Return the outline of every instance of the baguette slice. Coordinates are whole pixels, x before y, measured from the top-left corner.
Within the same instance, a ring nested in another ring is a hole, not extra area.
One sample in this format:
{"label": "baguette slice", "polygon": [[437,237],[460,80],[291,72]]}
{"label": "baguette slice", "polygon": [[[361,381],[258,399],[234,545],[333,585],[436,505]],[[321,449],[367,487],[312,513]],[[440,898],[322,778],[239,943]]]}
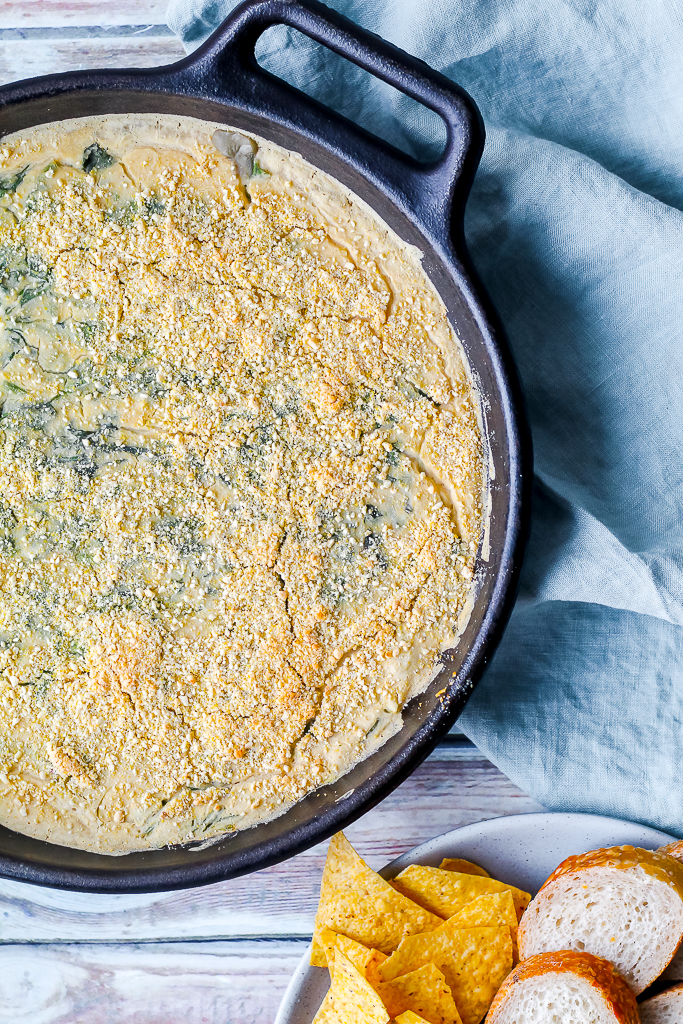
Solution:
{"label": "baguette slice", "polygon": [[644,1001],[640,1004],[641,1024],[679,1024],[683,1019],[683,984],[679,984],[651,998]]}
{"label": "baguette slice", "polygon": [[683,840],[677,840],[660,848],[658,852],[666,854],[683,863]]}
{"label": "baguette slice", "polygon": [[[666,969],[663,976],[665,979],[673,981],[683,981],[683,944],[682,944]],[[660,848],[659,852],[664,853],[683,863],[683,840],[678,840]],[[680,1019],[683,1020],[683,1014]]]}
{"label": "baguette slice", "polygon": [[548,879],[523,916],[518,933],[519,954],[521,961],[543,952],[572,949],[604,957],[614,964],[635,993],[639,994],[661,974],[673,957],[683,936],[683,865],[666,854],[625,846],[593,851],[566,859]]}
{"label": "baguette slice", "polygon": [[608,960],[588,954],[568,950],[536,955],[520,963],[506,979],[493,1002],[485,1024],[637,1024],[640,1020],[635,996]]}

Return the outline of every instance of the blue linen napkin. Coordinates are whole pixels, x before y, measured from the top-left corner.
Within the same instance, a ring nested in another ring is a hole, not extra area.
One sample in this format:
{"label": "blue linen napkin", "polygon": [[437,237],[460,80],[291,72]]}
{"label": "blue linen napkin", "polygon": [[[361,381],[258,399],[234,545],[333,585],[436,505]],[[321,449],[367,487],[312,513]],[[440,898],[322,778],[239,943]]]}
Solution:
{"label": "blue linen napkin", "polygon": [[[535,446],[536,470],[532,532],[519,599],[499,651],[459,721],[466,734],[514,781],[550,809],[592,811],[640,821],[683,836],[683,717],[683,23],[683,8],[670,0],[434,0],[330,0],[333,7],[431,64],[469,90],[484,116],[488,142],[467,210],[466,231],[471,255],[506,325],[526,392]],[[426,113],[290,30],[278,27],[261,40],[260,58],[266,67],[415,154],[435,148],[439,133]],[[232,0],[170,0],[168,23],[192,50],[234,7]]]}

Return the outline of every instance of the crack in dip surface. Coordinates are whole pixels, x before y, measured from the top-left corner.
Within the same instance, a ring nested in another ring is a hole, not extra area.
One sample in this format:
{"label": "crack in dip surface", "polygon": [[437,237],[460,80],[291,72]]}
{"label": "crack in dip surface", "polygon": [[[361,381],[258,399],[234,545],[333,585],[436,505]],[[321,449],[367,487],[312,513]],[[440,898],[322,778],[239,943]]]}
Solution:
{"label": "crack in dip surface", "polygon": [[134,115],[64,121],[7,138],[0,145],[0,819],[12,829],[64,845],[112,854],[207,838],[272,817],[372,752],[401,727],[401,707],[435,676],[442,651],[455,646],[471,605],[475,555],[482,535],[484,474],[479,406],[461,350],[418,256],[337,182],[281,148],[197,120]]}

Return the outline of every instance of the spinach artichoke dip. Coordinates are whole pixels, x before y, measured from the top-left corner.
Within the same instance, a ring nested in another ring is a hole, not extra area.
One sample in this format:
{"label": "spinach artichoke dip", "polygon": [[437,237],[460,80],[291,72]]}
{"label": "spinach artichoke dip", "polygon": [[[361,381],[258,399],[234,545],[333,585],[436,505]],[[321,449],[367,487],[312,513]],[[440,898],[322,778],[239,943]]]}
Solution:
{"label": "spinach artichoke dip", "polygon": [[480,405],[459,343],[415,250],[401,241],[359,199],[301,158],[269,143],[190,118],[121,115],[54,123],[0,141],[0,822],[11,829],[66,846],[113,854],[215,837],[278,815],[309,792],[337,778],[401,728],[401,707],[435,677],[443,650],[454,647],[472,605],[474,561],[483,534],[485,469]]}

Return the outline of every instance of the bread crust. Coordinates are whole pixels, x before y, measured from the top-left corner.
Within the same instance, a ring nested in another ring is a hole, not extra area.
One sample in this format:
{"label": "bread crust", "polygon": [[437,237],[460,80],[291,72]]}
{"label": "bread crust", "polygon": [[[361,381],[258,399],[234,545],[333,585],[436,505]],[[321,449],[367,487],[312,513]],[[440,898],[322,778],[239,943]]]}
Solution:
{"label": "bread crust", "polygon": [[[642,1002],[639,1007],[643,1024],[656,1024],[661,1018],[661,1014],[667,1004],[670,1004],[672,999],[676,1010],[679,1010],[683,1016],[683,983],[679,983]],[[670,1019],[668,1016],[664,1019]]]}
{"label": "bread crust", "polygon": [[[663,974],[663,977],[669,980],[677,981],[683,977],[683,943],[679,948]],[[669,856],[682,863],[683,863],[683,840],[677,840],[660,848],[658,852]]]}
{"label": "bread crust", "polygon": [[[590,871],[606,869],[643,872],[654,882],[663,883],[672,890],[672,899],[678,899],[683,910],[683,864],[663,851],[652,851],[630,846],[621,846],[595,850],[568,858],[560,864],[543,885],[525,913],[520,925],[518,934],[519,954],[522,960],[527,958],[537,922],[541,913],[540,906],[543,900],[552,900],[554,894],[548,892],[559,880],[569,876],[579,885],[583,884],[582,874],[586,872],[586,885],[590,884]],[[667,968],[676,953],[675,947],[647,979],[632,985],[637,995]],[[572,941],[565,936],[564,942]]]}
{"label": "bread crust", "polygon": [[[540,893],[561,876],[592,868],[612,868],[624,870],[640,867],[653,877],[662,881],[674,889],[683,901],[683,864],[666,852],[666,848],[654,851],[628,846],[619,846],[600,849],[569,857],[559,865],[542,886]],[[670,845],[680,845],[683,858],[683,843]]]}
{"label": "bread crust", "polygon": [[529,979],[552,973],[559,974],[566,973],[585,980],[599,993],[613,1013],[615,1024],[639,1024],[640,1019],[636,999],[629,987],[610,962],[592,954],[573,951],[560,951],[538,954],[518,964],[502,985],[492,1004],[487,1017],[487,1024],[494,1024],[508,999],[512,997],[515,986]]}
{"label": "bread crust", "polygon": [[667,855],[675,859],[680,862],[683,862],[683,840],[677,840],[660,848],[657,852]]}

